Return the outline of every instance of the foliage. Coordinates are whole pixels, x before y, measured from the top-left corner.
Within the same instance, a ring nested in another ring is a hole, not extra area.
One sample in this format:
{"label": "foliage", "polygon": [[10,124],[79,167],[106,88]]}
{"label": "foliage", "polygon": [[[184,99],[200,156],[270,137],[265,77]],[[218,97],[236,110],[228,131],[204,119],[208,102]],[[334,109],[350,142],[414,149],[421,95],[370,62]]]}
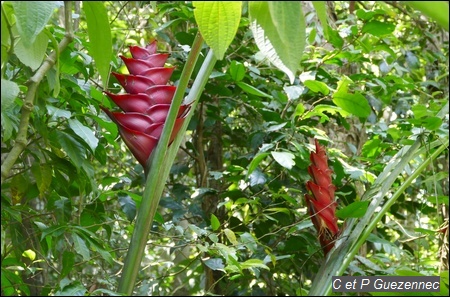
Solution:
{"label": "foliage", "polygon": [[[442,275],[441,294],[448,295],[448,173],[448,31],[448,18],[424,11],[430,19],[407,4],[392,2],[334,2],[334,7],[325,7],[324,2],[299,4],[242,2],[234,5],[228,32],[215,32],[195,8],[220,10],[220,6],[198,2],[108,2],[100,3],[22,2],[2,2],[2,119],[2,200],[1,205],[2,295],[116,295],[134,230],[146,244],[141,265],[136,267],[137,281],[132,292],[141,295],[303,295],[330,284],[320,283],[321,267],[341,269],[341,274],[364,275]],[[121,88],[115,78],[108,77],[111,70],[124,73],[125,68],[118,54],[129,56],[129,45],[145,46],[154,38],[158,40],[158,51],[171,53],[167,65],[176,66],[171,81],[179,87],[179,105],[184,96],[195,102],[181,136],[170,146],[170,156],[153,161],[165,177],[148,187],[143,168],[118,138],[118,130],[99,107],[113,108],[114,104],[101,91],[119,92]],[[338,201],[339,228],[347,231],[325,260],[305,202],[310,152],[315,150],[312,138],[317,138],[328,154]],[[347,264],[333,262],[352,234],[359,245]],[[211,30],[204,46],[199,45],[197,63],[190,63],[198,31]],[[189,66],[194,78],[206,76],[202,83],[189,81]],[[209,46],[221,61],[207,60]],[[284,17],[303,11],[304,20]],[[350,228],[365,220],[371,220],[359,230]],[[374,200],[382,209],[376,216]],[[149,225],[147,230],[141,226],[140,219]],[[215,66],[207,71],[202,65]]]}

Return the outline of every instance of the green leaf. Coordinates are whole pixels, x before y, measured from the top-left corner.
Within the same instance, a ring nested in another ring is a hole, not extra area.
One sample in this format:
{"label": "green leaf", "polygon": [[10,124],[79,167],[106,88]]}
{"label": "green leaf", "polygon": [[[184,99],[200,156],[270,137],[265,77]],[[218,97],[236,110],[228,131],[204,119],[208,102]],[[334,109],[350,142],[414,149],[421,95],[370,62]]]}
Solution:
{"label": "green leaf", "polygon": [[193,4],[195,8],[194,15],[200,31],[206,43],[210,46],[218,60],[223,59],[226,50],[233,40],[238,28],[241,16],[242,2],[240,1],[231,2],[211,1],[194,1]]}
{"label": "green leaf", "polygon": [[321,93],[324,95],[328,95],[330,90],[326,84],[322,82],[313,80],[306,80],[304,83],[304,85],[310,89],[312,91],[316,93],[320,92]]}
{"label": "green leaf", "polygon": [[23,37],[20,39],[14,49],[15,53],[22,63],[31,68],[34,72],[43,62],[47,47],[49,38],[45,32],[42,32],[36,36],[30,46]]}
{"label": "green leaf", "polygon": [[36,257],[36,253],[33,250],[29,249],[27,250],[25,250],[22,254],[22,256],[28,258],[32,261],[34,261]]}
{"label": "green leaf", "polygon": [[243,82],[236,82],[237,85],[243,90],[248,93],[256,96],[263,97],[271,98],[273,97],[248,84]]}
{"label": "green leaf", "polygon": [[128,220],[131,222],[133,221],[136,215],[136,204],[134,200],[128,195],[122,192],[118,194],[118,201],[122,210],[126,215]]}
{"label": "green leaf", "polygon": [[59,118],[69,119],[71,116],[71,111],[63,109],[60,109],[50,105],[47,105],[47,110],[53,121],[58,121],[58,117]]}
{"label": "green leaf", "polygon": [[55,296],[85,296],[85,294],[87,291],[87,290],[79,281],[75,281],[75,282],[71,284],[64,287],[61,291],[57,291],[55,294]]}
{"label": "green leaf", "polygon": [[82,144],[77,141],[74,137],[62,131],[56,131],[56,139],[61,146],[62,149],[66,152],[72,163],[78,170],[86,157],[85,153],[85,149]]}
{"label": "green leaf", "polygon": [[287,152],[274,152],[274,151],[270,153],[275,160],[275,161],[285,168],[290,169],[295,165],[295,161],[294,160],[295,156],[291,153]]}
{"label": "green leaf", "polygon": [[31,167],[31,170],[35,178],[37,186],[39,190],[39,196],[42,198],[50,187],[53,173],[52,174],[52,169],[51,165],[47,164],[43,164],[39,165],[40,164],[36,163]]}
{"label": "green leaf", "polygon": [[234,245],[237,245],[238,243],[238,241],[237,241],[235,233],[230,229],[226,228],[225,230],[224,228],[224,232],[229,241]]}
{"label": "green leaf", "polygon": [[80,122],[76,119],[69,119],[68,122],[71,129],[82,139],[88,144],[92,151],[93,152],[95,152],[95,150],[98,144],[98,140],[95,135],[93,131],[89,128],[85,126]]}
{"label": "green leaf", "polygon": [[415,118],[418,119],[419,119],[428,115],[429,111],[427,107],[426,106],[421,104],[413,105],[411,109],[413,113]]}
{"label": "green leaf", "polygon": [[367,33],[371,34],[375,36],[382,36],[390,34],[395,30],[395,25],[391,23],[377,21],[373,20],[368,22],[363,26],[362,31],[363,33]]}
{"label": "green leaf", "polygon": [[442,119],[438,117],[429,117],[423,120],[423,125],[426,129],[431,130],[436,130],[441,127],[442,123]]}
{"label": "green leaf", "polygon": [[255,169],[249,176],[250,187],[251,186],[261,185],[266,183],[267,179],[264,173],[262,173],[259,169]]}
{"label": "green leaf", "polygon": [[67,251],[64,251],[63,253],[62,264],[62,268],[60,277],[63,278],[69,274],[72,271],[74,263],[75,263],[75,254],[71,252]]}
{"label": "green leaf", "polygon": [[110,66],[113,51],[111,33],[107,12],[104,6],[103,2],[91,2],[87,1],[83,3],[83,9],[86,16],[86,21],[88,26],[89,44],[90,45],[88,49],[89,53],[93,58],[95,62],[102,80],[103,85],[105,88],[108,86],[107,81],[109,76]]}
{"label": "green leaf", "polygon": [[253,252],[257,252],[258,244],[252,234],[248,233],[249,232],[245,232],[240,235],[240,239],[243,244],[251,251]]}
{"label": "green leaf", "polygon": [[369,204],[369,201],[356,201],[352,203],[341,209],[336,211],[336,216],[340,218],[340,219],[353,218],[359,218],[363,216],[366,212]]}
{"label": "green leaf", "polygon": [[79,236],[75,233],[71,233],[75,250],[78,254],[82,256],[84,261],[88,261],[90,258],[90,252],[87,246],[85,241]]}
{"label": "green leaf", "polygon": [[269,155],[269,153],[260,153],[256,155],[249,165],[247,175],[247,179],[249,175],[258,167],[259,163]]}
{"label": "green leaf", "polygon": [[[1,279],[2,291],[4,292],[5,296],[12,296],[16,295],[16,292],[14,288],[15,287],[8,278],[7,276],[13,276],[17,277],[16,275],[11,272],[7,270],[2,267],[1,270],[2,271],[1,275]],[[13,283],[16,284],[16,282]]]}
{"label": "green leaf", "polygon": [[15,82],[3,79],[1,79],[1,107],[2,111],[9,108],[9,107],[13,105],[15,99],[19,93],[20,90],[18,85]]}
{"label": "green leaf", "polygon": [[259,259],[249,259],[242,263],[241,262],[242,269],[255,268],[260,268],[268,270],[270,270],[269,267],[264,264],[263,265],[263,261]]}
{"label": "green leaf", "polygon": [[279,69],[287,74],[292,85],[295,79],[295,75],[299,67],[302,56],[306,43],[306,27],[302,8],[300,2],[295,2],[279,1],[275,2],[259,1],[251,1],[249,4],[250,27],[258,47],[264,56]]}
{"label": "green leaf", "polygon": [[213,230],[214,231],[218,230],[220,226],[220,222],[217,217],[213,214],[211,214],[211,226]]}
{"label": "green leaf", "polygon": [[328,33],[329,35],[328,40],[335,48],[340,49],[343,47],[344,43],[344,41],[337,30],[335,30],[328,26]]}
{"label": "green leaf", "polygon": [[30,48],[33,44],[36,38],[41,32],[47,23],[52,15],[54,10],[62,5],[62,1],[11,1],[14,9],[17,22],[17,27],[22,41],[26,47]]}
{"label": "green leaf", "polygon": [[327,13],[326,2],[324,1],[312,1],[312,3],[316,11],[317,16],[320,21],[321,22],[325,38],[328,39],[328,31],[329,25],[328,27]]}
{"label": "green leaf", "polygon": [[202,262],[211,269],[214,270],[224,270],[224,266],[225,267],[222,259],[220,258],[210,258],[212,259],[207,259],[206,261]]}
{"label": "green leaf", "polygon": [[366,98],[362,94],[358,93],[354,94],[337,92],[333,96],[333,101],[337,106],[350,113],[356,116],[365,118],[369,116],[371,112],[370,106]]}
{"label": "green leaf", "polygon": [[435,21],[441,26],[449,32],[449,5],[447,1],[432,1],[428,2],[424,1],[406,1],[406,3],[415,9],[419,10],[427,16],[431,18]]}
{"label": "green leaf", "polygon": [[245,68],[243,64],[239,62],[235,61],[232,61],[230,67],[230,74],[233,80],[237,82],[237,81],[241,81],[244,78],[245,74]]}

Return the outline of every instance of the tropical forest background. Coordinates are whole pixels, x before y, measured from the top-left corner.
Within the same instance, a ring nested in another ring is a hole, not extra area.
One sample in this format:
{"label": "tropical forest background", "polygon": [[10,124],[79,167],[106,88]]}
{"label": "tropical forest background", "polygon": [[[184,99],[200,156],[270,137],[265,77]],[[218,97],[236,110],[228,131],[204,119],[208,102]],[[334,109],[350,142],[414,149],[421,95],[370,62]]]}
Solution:
{"label": "tropical forest background", "polygon": [[[247,2],[113,1],[96,2],[62,1],[33,2],[3,1],[1,23],[1,288],[3,296],[97,295],[240,295],[244,296],[330,294],[330,281],[323,275],[358,275],[441,276],[441,291],[427,294],[448,296],[449,120],[449,45],[448,2],[359,1]],[[198,94],[182,132],[170,147],[174,161],[166,156],[158,172],[165,172],[164,178],[145,172],[120,137],[118,127],[101,108],[115,109],[115,104],[103,92],[124,93],[121,86],[111,72],[128,73],[120,55],[130,57],[130,46],[144,47],[156,39],[158,53],[169,53],[166,66],[175,66],[169,84],[178,86],[184,81],[187,85],[180,95]],[[305,200],[311,153],[315,151],[314,138],[325,149],[332,174],[340,232],[334,249],[325,256]],[[138,256],[135,277],[124,274],[130,243],[143,248],[142,262]],[[158,205],[147,219],[149,231],[142,235],[144,242],[132,242],[133,232],[146,224],[137,220],[140,208]],[[189,63],[201,35],[201,41],[195,63]],[[148,190],[149,184],[160,185],[162,195]],[[204,75],[204,87],[193,82]],[[192,76],[185,76],[184,68],[192,70]]]}

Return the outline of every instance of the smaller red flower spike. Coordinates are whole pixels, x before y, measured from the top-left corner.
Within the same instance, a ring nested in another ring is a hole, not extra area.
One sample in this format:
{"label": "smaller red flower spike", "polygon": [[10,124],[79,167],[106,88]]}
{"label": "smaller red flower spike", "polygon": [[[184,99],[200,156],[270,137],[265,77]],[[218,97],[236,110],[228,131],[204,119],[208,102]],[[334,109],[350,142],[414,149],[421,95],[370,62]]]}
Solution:
{"label": "smaller red flower spike", "polygon": [[[176,87],[167,84],[174,70],[174,67],[164,67],[166,61],[169,55],[156,53],[157,48],[155,40],[144,48],[137,46],[130,46],[131,58],[120,56],[127,68],[130,74],[126,74],[112,73],[117,79],[128,94],[114,94],[109,92],[105,92],[120,108],[125,113],[119,112],[113,112],[103,107],[102,108],[105,112],[118,126],[120,135],[132,153],[143,167],[146,169],[146,163],[159,140],[172,102]],[[179,110],[171,136],[169,140],[169,146],[175,138],[182,126],[185,118],[189,109],[189,105],[182,105]]]}
{"label": "smaller red flower spike", "polygon": [[308,168],[308,172],[312,179],[306,183],[306,187],[309,193],[305,195],[307,207],[313,223],[318,232],[319,240],[325,255],[329,252],[334,245],[334,242],[340,232],[337,223],[337,218],[335,214],[337,204],[336,204],[334,196],[336,187],[332,184],[332,171],[328,166],[328,159],[324,148],[320,146],[316,138],[315,143],[316,151],[310,153],[310,159],[312,163]]}

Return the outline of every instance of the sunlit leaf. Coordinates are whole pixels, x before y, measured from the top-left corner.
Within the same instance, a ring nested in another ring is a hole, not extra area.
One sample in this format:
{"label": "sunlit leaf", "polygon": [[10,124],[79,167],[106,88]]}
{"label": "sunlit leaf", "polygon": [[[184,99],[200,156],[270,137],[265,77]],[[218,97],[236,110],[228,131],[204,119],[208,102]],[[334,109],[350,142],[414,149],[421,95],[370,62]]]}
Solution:
{"label": "sunlit leaf", "polygon": [[419,10],[426,15],[430,17],[437,22],[437,23],[448,31],[449,31],[449,6],[447,1],[432,1],[428,2],[418,1],[404,1],[409,5],[415,9]]}
{"label": "sunlit leaf", "polygon": [[324,33],[325,38],[328,38],[328,27],[329,29],[328,22],[327,11],[326,4],[327,6],[326,1],[311,1],[316,11],[317,16],[321,23]]}
{"label": "sunlit leaf", "polygon": [[336,216],[342,219],[351,218],[357,218],[361,217],[366,213],[369,203],[369,201],[356,201],[336,211]]}
{"label": "sunlit leaf", "polygon": [[275,151],[271,152],[272,157],[274,158],[276,162],[285,168],[290,169],[295,165],[295,161],[294,160],[295,156],[291,153],[287,152],[273,152]]}
{"label": "sunlit leaf", "polygon": [[308,80],[304,82],[304,85],[310,89],[312,91],[316,93],[320,92],[321,93],[324,95],[328,95],[330,90],[326,84],[322,82],[313,80]]}
{"label": "sunlit leaf", "polygon": [[12,1],[17,21],[18,30],[26,47],[30,47],[34,42],[39,33],[40,33],[48,22],[54,11],[58,7],[62,6],[63,1]]}
{"label": "sunlit leaf", "polygon": [[257,1],[250,1],[249,6],[250,26],[257,45],[264,56],[280,70],[286,73],[290,80],[291,84],[294,82],[296,72],[299,68],[302,56],[306,43],[306,27],[302,9],[300,2],[274,1],[275,2]]}
{"label": "sunlit leaf", "polygon": [[22,63],[29,67],[33,70],[35,70],[42,64],[47,48],[49,38],[43,31],[37,35],[31,45],[30,45],[22,38],[19,40],[14,50],[15,53]]}
{"label": "sunlit leaf", "polygon": [[213,214],[211,214],[211,226],[214,232],[215,231],[220,228],[220,222],[217,217]]}
{"label": "sunlit leaf", "polygon": [[383,36],[389,34],[391,34],[395,29],[395,25],[391,23],[386,22],[382,22],[373,20],[374,21],[370,21],[363,26],[362,31],[363,33],[367,33],[371,34],[375,36]]}
{"label": "sunlit leaf", "polygon": [[273,97],[269,95],[250,85],[246,83],[242,82],[236,82],[236,83],[241,89],[250,94],[262,97],[272,98]]}
{"label": "sunlit leaf", "polygon": [[237,245],[238,243],[238,241],[237,241],[235,233],[230,229],[227,228],[223,230],[225,234],[228,239],[233,245]]}
{"label": "sunlit leaf", "polygon": [[347,93],[342,93],[340,92],[333,95],[333,102],[344,110],[356,116],[361,117],[367,117],[371,114],[371,109],[369,104],[367,100],[362,94],[358,93],[353,94]]}
{"label": "sunlit leaf", "polygon": [[108,16],[103,2],[86,1],[82,3],[84,12],[85,13],[89,38],[89,46],[88,50],[95,62],[103,82],[103,86],[108,86],[107,82],[109,75],[110,67],[110,63],[112,59],[112,44],[111,31]]}
{"label": "sunlit leaf", "polygon": [[242,2],[240,1],[231,2],[211,1],[194,1],[193,4],[195,8],[194,15],[200,31],[206,42],[214,52],[215,56],[219,60],[223,59],[225,52],[233,39],[237,30],[241,16]]}
{"label": "sunlit leaf", "polygon": [[23,256],[31,260],[32,261],[34,261],[36,257],[36,253],[33,250],[29,249],[27,250],[26,250],[22,253],[22,257]]}

